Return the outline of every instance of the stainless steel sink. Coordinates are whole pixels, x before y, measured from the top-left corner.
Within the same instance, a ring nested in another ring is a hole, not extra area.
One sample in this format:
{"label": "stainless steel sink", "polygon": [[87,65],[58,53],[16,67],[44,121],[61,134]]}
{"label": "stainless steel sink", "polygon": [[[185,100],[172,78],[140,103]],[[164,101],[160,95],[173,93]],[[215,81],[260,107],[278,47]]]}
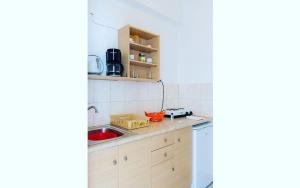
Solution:
{"label": "stainless steel sink", "polygon": [[130,136],[132,133],[126,130],[109,125],[105,125],[105,126],[94,127],[89,129],[88,134],[88,145],[91,145],[98,144],[114,140]]}

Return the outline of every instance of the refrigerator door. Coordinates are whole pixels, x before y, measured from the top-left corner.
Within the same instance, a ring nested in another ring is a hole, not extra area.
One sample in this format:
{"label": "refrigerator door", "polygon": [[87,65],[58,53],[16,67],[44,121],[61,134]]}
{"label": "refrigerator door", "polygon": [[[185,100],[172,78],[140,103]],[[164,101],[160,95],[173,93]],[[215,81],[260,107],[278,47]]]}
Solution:
{"label": "refrigerator door", "polygon": [[213,131],[212,124],[207,124],[203,125],[197,126],[193,128],[193,179],[192,188],[204,188],[210,184],[213,180]]}

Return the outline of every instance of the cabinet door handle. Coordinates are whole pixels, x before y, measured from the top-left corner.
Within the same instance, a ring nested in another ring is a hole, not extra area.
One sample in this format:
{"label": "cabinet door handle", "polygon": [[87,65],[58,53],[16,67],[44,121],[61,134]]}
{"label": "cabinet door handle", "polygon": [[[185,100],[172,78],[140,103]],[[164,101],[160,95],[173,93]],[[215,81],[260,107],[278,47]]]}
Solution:
{"label": "cabinet door handle", "polygon": [[178,142],[181,142],[181,140],[182,139],[178,138]]}
{"label": "cabinet door handle", "polygon": [[128,159],[128,157],[126,156],[124,156],[124,161],[127,161]]}
{"label": "cabinet door handle", "polygon": [[168,141],[166,137],[164,140],[165,143]]}
{"label": "cabinet door handle", "polygon": [[167,153],[164,153],[164,156],[167,157]]}
{"label": "cabinet door handle", "polygon": [[173,166],[172,169],[173,173],[175,170],[175,168]]}
{"label": "cabinet door handle", "polygon": [[117,160],[113,160],[113,165],[117,165]]}

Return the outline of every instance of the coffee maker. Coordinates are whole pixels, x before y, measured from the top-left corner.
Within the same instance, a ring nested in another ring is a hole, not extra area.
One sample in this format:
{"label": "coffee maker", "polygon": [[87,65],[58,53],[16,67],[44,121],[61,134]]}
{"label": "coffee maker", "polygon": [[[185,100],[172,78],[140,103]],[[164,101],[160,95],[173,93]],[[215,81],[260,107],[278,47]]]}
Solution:
{"label": "coffee maker", "polygon": [[107,76],[114,76],[118,77],[122,76],[124,69],[124,68],[121,62],[121,51],[119,49],[111,48],[112,49],[107,49],[106,53],[106,57],[107,73],[106,71]]}

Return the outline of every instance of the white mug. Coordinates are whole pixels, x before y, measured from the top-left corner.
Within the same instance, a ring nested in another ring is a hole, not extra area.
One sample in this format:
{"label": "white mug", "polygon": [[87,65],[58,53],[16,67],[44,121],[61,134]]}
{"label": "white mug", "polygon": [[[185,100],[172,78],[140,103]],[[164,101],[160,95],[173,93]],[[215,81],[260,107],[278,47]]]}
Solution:
{"label": "white mug", "polygon": [[135,58],[133,54],[132,54],[129,56],[130,60],[134,60]]}

